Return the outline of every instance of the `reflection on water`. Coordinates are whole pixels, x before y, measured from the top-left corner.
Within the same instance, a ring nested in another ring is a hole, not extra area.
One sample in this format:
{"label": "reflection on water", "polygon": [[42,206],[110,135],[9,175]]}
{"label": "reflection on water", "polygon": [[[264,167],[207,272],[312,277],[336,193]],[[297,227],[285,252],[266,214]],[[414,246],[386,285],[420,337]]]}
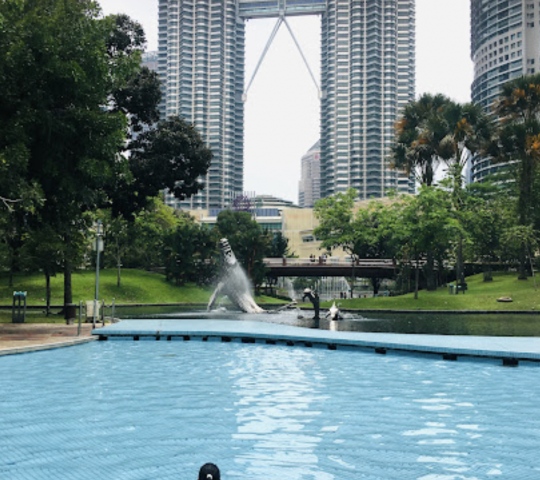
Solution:
{"label": "reflection on water", "polygon": [[451,335],[500,336],[540,336],[540,315],[500,314],[447,314],[419,313],[391,314],[387,313],[375,314],[370,313],[364,318],[348,318],[341,322],[338,329],[346,331],[428,334]]}
{"label": "reflection on water", "polygon": [[[371,313],[363,315],[352,313],[344,313],[345,319],[334,323],[324,318],[325,312],[322,310],[319,328],[323,329],[345,331],[426,334],[453,335],[500,336],[540,336],[540,314],[473,314],[401,313]],[[181,306],[169,306],[165,307],[116,307],[115,317],[123,319],[127,318],[136,319],[160,318],[219,319],[246,321],[258,321],[312,328],[317,328],[316,322],[312,321],[313,311],[296,309],[262,314],[248,314],[236,311],[216,310],[208,313],[204,307]]]}

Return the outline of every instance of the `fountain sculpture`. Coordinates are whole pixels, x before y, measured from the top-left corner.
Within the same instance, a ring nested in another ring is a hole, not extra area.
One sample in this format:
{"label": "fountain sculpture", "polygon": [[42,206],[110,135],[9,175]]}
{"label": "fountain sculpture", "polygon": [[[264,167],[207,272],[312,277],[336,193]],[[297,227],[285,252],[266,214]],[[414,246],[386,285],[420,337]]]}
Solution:
{"label": "fountain sculpture", "polygon": [[223,262],[223,270],[221,278],[215,290],[210,299],[207,309],[211,310],[220,295],[226,295],[235,306],[246,313],[262,313],[266,311],[257,305],[251,293],[251,287],[248,278],[237,260],[226,238],[220,239],[220,246]]}

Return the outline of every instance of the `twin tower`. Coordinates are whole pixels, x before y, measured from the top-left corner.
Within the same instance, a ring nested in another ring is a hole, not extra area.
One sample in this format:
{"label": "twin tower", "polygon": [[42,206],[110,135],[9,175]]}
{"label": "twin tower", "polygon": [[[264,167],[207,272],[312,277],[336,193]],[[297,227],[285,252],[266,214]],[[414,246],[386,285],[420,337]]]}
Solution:
{"label": "twin tower", "polygon": [[389,168],[388,151],[394,137],[394,128],[400,109],[415,97],[415,0],[159,0],[159,36],[158,69],[164,90],[162,117],[178,114],[195,125],[214,153],[214,159],[205,180],[206,190],[181,205],[190,208],[223,208],[243,192],[243,146],[245,75],[244,69],[245,35],[244,20],[273,17],[286,22],[287,17],[295,15],[319,15],[321,19],[321,73],[320,86],[321,116],[321,196],[327,196],[354,187],[361,198],[382,197],[390,188],[408,192],[413,188],[413,182]]}

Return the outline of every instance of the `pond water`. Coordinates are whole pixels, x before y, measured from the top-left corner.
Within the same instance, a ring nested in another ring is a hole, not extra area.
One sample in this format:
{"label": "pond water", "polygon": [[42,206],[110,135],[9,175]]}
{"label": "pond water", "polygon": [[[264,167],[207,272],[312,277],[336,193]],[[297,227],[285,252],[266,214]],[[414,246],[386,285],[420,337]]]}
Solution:
{"label": "pond water", "polygon": [[0,358],[0,478],[14,480],[69,479],[195,479],[201,464],[211,461],[220,465],[223,479],[414,480],[540,479],[537,454],[540,443],[540,418],[537,407],[540,396],[540,367],[533,365],[510,369],[487,362],[446,362],[412,356],[378,355],[356,351],[231,343],[202,342],[108,341],[68,348]]}
{"label": "pond water", "polygon": [[[397,333],[494,336],[540,336],[540,314],[439,314],[417,312],[413,313],[343,313],[344,319],[337,325],[330,326],[329,322],[324,320],[326,310],[322,309],[320,328],[349,331]],[[253,315],[230,311],[206,312],[205,308],[169,306],[167,307],[124,307],[115,309],[115,316],[121,318],[199,318],[203,319],[215,317],[248,321],[254,320],[300,326],[311,326],[305,321],[313,317],[313,311],[290,310],[268,315]]]}

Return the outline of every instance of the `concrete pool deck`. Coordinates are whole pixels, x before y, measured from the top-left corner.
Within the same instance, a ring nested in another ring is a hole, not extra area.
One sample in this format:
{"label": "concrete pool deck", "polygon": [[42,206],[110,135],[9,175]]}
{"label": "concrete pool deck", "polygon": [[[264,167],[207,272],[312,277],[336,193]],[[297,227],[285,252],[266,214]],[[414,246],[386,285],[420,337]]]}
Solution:
{"label": "concrete pool deck", "polygon": [[116,339],[149,340],[188,340],[192,338],[213,339],[224,341],[240,341],[244,343],[276,343],[284,342],[289,345],[299,344],[308,347],[321,345],[331,349],[342,347],[354,347],[382,354],[392,351],[437,355],[446,360],[456,360],[460,357],[495,359],[502,360],[503,365],[517,366],[519,361],[527,361],[540,362],[540,337],[490,337],[443,335],[402,334],[350,332],[312,329],[252,321],[212,320],[127,320],[95,330],[91,333],[101,340]]}
{"label": "concrete pool deck", "polygon": [[16,324],[9,323],[7,324],[0,324],[0,356],[69,346],[96,340],[91,334],[92,330],[92,324],[82,324],[80,337],[77,335],[78,331],[78,325],[30,323]]}

